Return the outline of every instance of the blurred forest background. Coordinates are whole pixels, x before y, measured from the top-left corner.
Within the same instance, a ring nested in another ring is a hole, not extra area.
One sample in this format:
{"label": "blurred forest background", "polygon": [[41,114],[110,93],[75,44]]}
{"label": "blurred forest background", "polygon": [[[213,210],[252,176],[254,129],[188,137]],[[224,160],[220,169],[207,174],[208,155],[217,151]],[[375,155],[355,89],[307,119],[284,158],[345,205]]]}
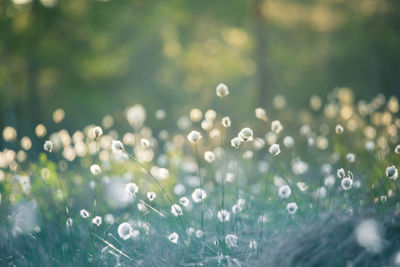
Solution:
{"label": "blurred forest background", "polygon": [[60,126],[52,124],[52,112],[58,108],[65,110],[66,117],[61,125],[72,132],[90,123],[98,124],[105,115],[110,114],[123,120],[122,110],[139,102],[147,108],[149,121],[153,120],[155,110],[165,109],[168,115],[165,127],[181,114],[187,114],[191,108],[206,109],[216,104],[215,86],[222,81],[229,86],[231,93],[227,106],[230,111],[243,116],[251,116],[256,106],[270,107],[273,95],[280,94],[286,96],[289,107],[302,107],[308,104],[311,95],[316,94],[324,99],[333,88],[345,86],[354,89],[356,98],[369,98],[378,93],[400,96],[400,0],[200,0],[173,0],[169,1],[129,0],[96,1],[92,0],[1,0],[0,8],[0,128],[10,125],[16,128],[19,136],[33,136],[37,123],[44,123],[50,132]]}

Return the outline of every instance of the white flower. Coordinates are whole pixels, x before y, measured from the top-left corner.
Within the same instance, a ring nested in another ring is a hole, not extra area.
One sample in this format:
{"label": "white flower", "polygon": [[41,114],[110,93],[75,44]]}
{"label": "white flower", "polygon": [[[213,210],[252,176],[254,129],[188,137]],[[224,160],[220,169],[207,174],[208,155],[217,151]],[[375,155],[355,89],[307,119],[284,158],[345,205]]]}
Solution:
{"label": "white flower", "polygon": [[131,236],[131,232],[132,228],[130,224],[126,222],[122,222],[118,227],[118,235],[124,240],[126,240],[130,238]]}
{"label": "white flower", "polygon": [[389,179],[396,180],[397,180],[398,176],[398,172],[397,168],[393,165],[386,168],[386,175]]}
{"label": "white flower", "polygon": [[236,204],[232,206],[232,213],[236,214],[237,213],[241,212],[244,209],[245,201],[244,199],[238,199],[237,203]]}
{"label": "white flower", "polygon": [[88,211],[84,209],[83,208],[80,212],[80,216],[84,218],[88,218],[90,215]]}
{"label": "white flower", "polygon": [[92,129],[92,133],[94,138],[97,138],[103,135],[103,131],[101,127],[97,126]]}
{"label": "white flower", "polygon": [[287,205],[287,209],[290,215],[294,215],[296,212],[298,208],[297,204],[294,202],[289,203]]}
{"label": "white flower", "polygon": [[225,84],[221,83],[217,85],[216,89],[216,93],[218,97],[222,98],[228,95],[229,95],[229,91],[227,86]]}
{"label": "white flower", "polygon": [[235,234],[228,234],[225,238],[225,242],[228,247],[228,248],[232,248],[237,246],[238,238]]}
{"label": "white flower", "polygon": [[174,203],[171,207],[171,213],[175,216],[177,217],[183,215],[183,213],[182,209],[179,205],[175,204]]}
{"label": "white flower", "polygon": [[189,199],[186,197],[182,197],[179,199],[179,203],[183,206],[188,206],[189,204]]}
{"label": "white flower", "polygon": [[124,147],[121,141],[117,140],[113,140],[112,143],[112,150],[115,151],[120,151],[124,150]]}
{"label": "white flower", "polygon": [[239,132],[238,137],[239,137],[245,142],[252,141],[253,139],[253,131],[249,128],[244,128]]}
{"label": "white flower", "polygon": [[279,144],[272,144],[269,149],[269,152],[274,156],[278,155],[281,152]]}
{"label": "white flower", "polygon": [[128,183],[126,186],[126,193],[127,191],[128,195],[133,196],[137,193],[139,189],[137,185],[134,183]]}
{"label": "white flower", "polygon": [[345,177],[345,171],[342,167],[341,169],[338,169],[337,172],[337,177],[342,179],[343,178]]}
{"label": "white flower", "polygon": [[230,220],[230,212],[224,209],[219,211],[218,210],[217,216],[219,221],[222,222],[226,222]]}
{"label": "white flower", "polygon": [[230,118],[226,116],[227,117],[224,117],[222,118],[221,123],[223,126],[223,127],[227,128],[231,126],[231,122]]}
{"label": "white flower", "polygon": [[337,126],[336,124],[335,130],[336,134],[340,134],[339,135],[343,133],[344,131],[344,129],[342,125],[338,124]]}
{"label": "white flower", "polygon": [[149,201],[153,201],[157,196],[158,195],[154,192],[147,192],[147,199],[148,197]]}
{"label": "white flower", "polygon": [[397,145],[395,148],[394,152],[397,154],[400,154],[400,145]]}
{"label": "white flower", "polygon": [[283,129],[283,127],[280,121],[279,120],[275,120],[271,122],[271,128],[272,132],[276,133],[274,134],[279,134]]}
{"label": "white flower", "polygon": [[200,133],[198,131],[194,131],[194,130],[190,132],[187,137],[190,142],[194,143],[198,142],[201,138],[202,137]]}
{"label": "white flower", "polygon": [[291,190],[289,186],[288,185],[284,185],[280,187],[279,190],[278,194],[280,198],[284,199],[289,198],[291,194]]}
{"label": "white flower", "polygon": [[90,166],[90,170],[92,174],[96,176],[101,174],[102,172],[102,171],[99,165],[95,164],[94,164]]}
{"label": "white flower", "polygon": [[169,241],[176,244],[178,243],[179,235],[175,232],[174,232],[168,236]]}
{"label": "white flower", "polygon": [[96,225],[96,226],[100,226],[102,223],[102,217],[98,216],[97,216],[92,219],[92,223]]}
{"label": "white flower", "polygon": [[242,139],[238,137],[236,137],[232,139],[231,142],[231,146],[236,147],[234,148],[239,148],[240,144],[242,143]]}
{"label": "white flower", "polygon": [[206,198],[207,196],[206,192],[202,189],[198,188],[197,189],[196,188],[192,194],[192,198],[195,203],[198,203]]}
{"label": "white flower", "polygon": [[377,253],[381,252],[383,243],[382,241],[381,232],[379,228],[379,226],[376,220],[372,219],[367,219],[365,220],[364,220],[356,227],[355,232],[356,239],[358,243],[361,247],[363,247],[369,252],[373,253]]}
{"label": "white flower", "polygon": [[45,140],[44,147],[43,145],[45,151],[52,152],[53,148],[53,143],[51,141],[47,140],[46,142]]}
{"label": "white flower", "polygon": [[255,110],[255,114],[256,118],[257,118],[261,120],[266,121],[268,120],[267,114],[266,116],[266,111],[262,108],[256,108]]}
{"label": "white flower", "polygon": [[215,161],[216,157],[214,153],[210,151],[206,151],[204,154],[204,159],[209,163],[211,163]]}
{"label": "white flower", "polygon": [[346,177],[342,179],[341,184],[342,188],[347,191],[348,190],[350,190],[353,184],[353,180],[351,178],[347,177]]}

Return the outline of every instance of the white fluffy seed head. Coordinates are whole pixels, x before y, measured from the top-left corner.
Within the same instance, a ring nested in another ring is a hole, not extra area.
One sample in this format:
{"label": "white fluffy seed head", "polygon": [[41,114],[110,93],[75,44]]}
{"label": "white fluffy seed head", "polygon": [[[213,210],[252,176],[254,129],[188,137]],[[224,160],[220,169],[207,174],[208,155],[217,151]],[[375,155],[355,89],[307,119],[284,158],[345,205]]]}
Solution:
{"label": "white fluffy seed head", "polygon": [[341,134],[344,132],[344,129],[342,125],[338,124],[337,126],[336,124],[335,130],[336,134],[340,135]]}
{"label": "white fluffy seed head", "polygon": [[175,216],[177,217],[183,215],[183,213],[182,209],[179,205],[175,204],[174,203],[171,207],[171,213]]}
{"label": "white fluffy seed head", "polygon": [[383,245],[383,241],[381,235],[381,231],[379,225],[376,220],[372,219],[367,219],[365,220],[364,220],[357,226],[355,230],[355,234],[357,242],[360,246],[365,248],[368,252],[373,253],[377,253],[381,252]]}
{"label": "white fluffy seed head", "polygon": [[202,137],[200,133],[197,131],[194,130],[190,132],[187,137],[189,141],[193,143],[197,143]]}
{"label": "white fluffy seed head", "polygon": [[343,179],[345,176],[345,171],[342,167],[341,169],[338,169],[337,172],[337,177]]}
{"label": "white fluffy seed head", "polygon": [[250,128],[246,127],[247,128],[244,128],[239,132],[238,137],[239,137],[245,142],[249,142],[253,140],[253,132]]}
{"label": "white fluffy seed head", "polygon": [[92,223],[97,226],[100,226],[102,223],[102,217],[98,216],[97,216],[92,219]]}
{"label": "white fluffy seed head", "polygon": [[124,150],[124,146],[122,142],[118,140],[113,140],[112,143],[112,150],[115,151],[122,151]]}
{"label": "white fluffy seed head", "polygon": [[223,117],[221,120],[221,124],[223,125],[223,127],[227,128],[231,126],[231,122],[230,118],[226,116],[227,117]]}
{"label": "white fluffy seed head", "polygon": [[198,188],[197,189],[196,188],[192,194],[192,198],[195,203],[198,203],[204,200],[207,196],[206,192],[202,189]]}
{"label": "white fluffy seed head", "polygon": [[280,187],[278,193],[279,197],[283,199],[289,198],[291,194],[291,190],[289,186],[288,185],[284,185]]}
{"label": "white fluffy seed head", "polygon": [[346,177],[344,178],[343,178],[341,182],[341,187],[342,185],[343,190],[350,190],[353,184],[353,180],[351,178],[347,177]]}
{"label": "white fluffy seed head", "polygon": [[211,151],[206,151],[204,154],[204,159],[209,163],[211,163],[215,161],[216,157],[215,153],[214,153]]}
{"label": "white fluffy seed head", "polygon": [[148,148],[150,145],[150,141],[148,139],[144,138],[143,137],[140,141],[141,146],[144,148]]}
{"label": "white fluffy seed head", "polygon": [[94,138],[97,138],[103,135],[103,131],[101,127],[97,126],[95,127],[93,127],[92,132]]}
{"label": "white fluffy seed head", "polygon": [[80,212],[80,216],[83,218],[88,218],[90,215],[88,211],[84,209],[83,208]]}
{"label": "white fluffy seed head", "polygon": [[179,239],[179,235],[175,232],[171,233],[168,237],[169,241],[175,244],[177,244]]}
{"label": "white fluffy seed head", "polygon": [[255,114],[256,118],[261,119],[259,120],[267,121],[268,119],[265,109],[261,108],[256,108],[255,110]]}
{"label": "white fluffy seed head", "polygon": [[231,146],[236,148],[237,149],[238,149],[242,142],[242,139],[240,137],[236,137],[232,139],[231,142]]}
{"label": "white fluffy seed head", "polygon": [[219,211],[218,210],[217,216],[219,221],[222,222],[228,222],[230,219],[230,212],[224,209]]}
{"label": "white fluffy seed head", "polygon": [[393,165],[386,168],[386,175],[389,179],[396,180],[397,180],[398,176],[398,172],[397,168]]}
{"label": "white fluffy seed head", "polygon": [[53,143],[49,140],[45,141],[45,142],[43,147],[45,151],[52,152],[53,148]]}
{"label": "white fluffy seed head", "polygon": [[93,175],[97,176],[101,174],[102,172],[102,171],[99,165],[95,164],[94,164],[90,166],[90,170]]}
{"label": "white fluffy seed head", "polygon": [[216,93],[218,97],[222,98],[228,95],[229,95],[229,90],[227,86],[225,84],[221,83],[217,85],[216,89]]}
{"label": "white fluffy seed head", "polygon": [[278,155],[281,152],[279,144],[272,144],[269,149],[269,152],[274,156]]}
{"label": "white fluffy seed head", "polygon": [[294,202],[289,203],[287,205],[287,209],[290,215],[294,215],[297,211],[298,207],[296,203]]}
{"label": "white fluffy seed head", "polygon": [[139,190],[138,186],[134,183],[128,183],[126,186],[126,190],[127,194],[131,196],[135,196],[135,195],[138,191]]}
{"label": "white fluffy seed head", "polygon": [[189,205],[189,199],[186,197],[182,197],[179,199],[179,203],[183,206],[185,206],[185,207]]}
{"label": "white fluffy seed head", "polygon": [[238,237],[234,234],[227,234],[225,238],[225,242],[228,248],[232,248],[237,246],[238,241]]}
{"label": "white fluffy seed head", "polygon": [[147,199],[148,197],[149,201],[153,201],[157,196],[158,195],[154,192],[147,192]]}
{"label": "white fluffy seed head", "polygon": [[275,120],[271,122],[271,128],[272,132],[276,133],[274,134],[279,134],[283,129],[283,127],[280,121],[279,120]]}
{"label": "white fluffy seed head", "polygon": [[126,222],[122,222],[118,227],[117,232],[118,230],[118,235],[124,240],[126,240],[130,238],[131,236],[131,232],[132,228],[130,224]]}
{"label": "white fluffy seed head", "polygon": [[400,154],[400,145],[397,145],[394,150],[394,151],[396,154]]}

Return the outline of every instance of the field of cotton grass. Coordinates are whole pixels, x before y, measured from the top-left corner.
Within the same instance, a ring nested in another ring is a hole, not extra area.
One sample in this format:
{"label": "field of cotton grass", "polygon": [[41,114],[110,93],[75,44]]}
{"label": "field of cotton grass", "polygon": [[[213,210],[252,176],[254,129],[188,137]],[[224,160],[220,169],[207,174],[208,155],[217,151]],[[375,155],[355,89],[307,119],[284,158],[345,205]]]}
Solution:
{"label": "field of cotton grass", "polygon": [[[176,124],[156,133],[146,122],[146,117],[154,116],[161,121],[169,115],[161,108],[152,115],[139,103],[120,111],[127,117],[123,125],[119,125],[110,114],[98,122],[92,122],[80,131],[70,132],[62,128],[52,133],[41,123],[32,130],[32,135],[41,140],[44,149],[37,160],[27,157],[32,144],[31,138],[20,136],[12,126],[2,129],[2,139],[14,149],[0,149],[0,266],[284,266],[400,266],[400,188],[397,169],[400,163],[399,103],[397,98],[380,95],[368,100],[356,101],[350,88],[335,88],[326,100],[312,95],[308,107],[293,111],[282,95],[275,96],[272,107],[266,109],[254,107],[254,116],[244,121],[234,121],[235,111],[224,109],[224,103],[229,102],[229,89],[224,83],[216,86],[217,105],[204,111],[196,108],[176,119]],[[56,126],[67,116],[61,108],[52,114]]]}

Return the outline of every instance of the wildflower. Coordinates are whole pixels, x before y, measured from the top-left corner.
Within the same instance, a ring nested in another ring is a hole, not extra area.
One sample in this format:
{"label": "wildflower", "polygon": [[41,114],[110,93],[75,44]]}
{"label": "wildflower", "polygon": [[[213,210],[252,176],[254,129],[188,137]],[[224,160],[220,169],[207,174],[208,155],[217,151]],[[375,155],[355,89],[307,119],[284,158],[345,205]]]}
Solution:
{"label": "wildflower", "polygon": [[386,168],[386,175],[389,179],[396,180],[397,180],[398,176],[398,172],[397,168],[393,165]]}
{"label": "wildflower", "polygon": [[195,229],[193,227],[189,227],[186,231],[187,235],[190,236],[194,234],[195,233]]}
{"label": "wildflower", "polygon": [[289,198],[291,194],[291,190],[289,186],[288,185],[284,185],[280,187],[279,190],[278,194],[280,198],[284,199]]}
{"label": "wildflower", "polygon": [[255,114],[256,118],[257,118],[261,120],[266,121],[268,120],[267,114],[266,116],[266,111],[262,108],[256,108],[255,110]]}
{"label": "wildflower", "polygon": [[206,198],[207,196],[206,192],[202,189],[201,188],[197,188],[197,190],[196,188],[192,194],[192,198],[195,203],[198,203]]}
{"label": "wildflower", "polygon": [[124,147],[121,141],[117,140],[113,140],[112,143],[112,150],[115,151],[120,151],[124,150]]}
{"label": "wildflower", "polygon": [[176,232],[174,232],[168,236],[169,241],[175,244],[179,243],[178,242],[179,236]]}
{"label": "wildflower", "polygon": [[272,132],[276,133],[274,134],[279,134],[283,129],[283,127],[280,121],[279,120],[275,120],[271,122],[271,128]]}
{"label": "wildflower", "polygon": [[228,247],[228,248],[232,248],[237,246],[238,238],[235,234],[227,234],[225,238],[225,242]]}
{"label": "wildflower", "polygon": [[231,146],[235,147],[237,150],[242,142],[242,139],[238,137],[236,137],[232,139],[231,142]]}
{"label": "wildflower", "polygon": [[199,238],[203,237],[204,234],[202,230],[197,230],[196,233],[195,232],[197,238]]}
{"label": "wildflower", "polygon": [[222,98],[228,95],[229,95],[229,91],[227,86],[225,84],[221,83],[216,87],[216,93],[218,97]]}
{"label": "wildflower", "polygon": [[342,178],[341,179],[345,177],[345,172],[343,168],[337,170],[337,174],[338,178]]}
{"label": "wildflower", "polygon": [[218,210],[217,216],[219,221],[222,222],[226,222],[230,220],[230,212],[224,209],[219,211]]}
{"label": "wildflower", "polygon": [[360,246],[365,248],[368,252],[373,253],[378,253],[382,250],[382,246],[383,244],[380,230],[377,221],[373,219],[367,219],[365,220],[364,220],[357,226],[355,230],[355,234],[357,242]]}
{"label": "wildflower", "polygon": [[88,218],[90,215],[88,211],[84,209],[83,208],[80,212],[80,216],[84,218]]}
{"label": "wildflower", "polygon": [[210,109],[206,111],[205,114],[205,119],[210,122],[212,123],[212,121],[213,123],[216,117],[216,112],[214,110]]}
{"label": "wildflower", "polygon": [[179,199],[179,203],[183,206],[188,206],[189,204],[189,199],[186,197],[182,197]]}
{"label": "wildflower", "polygon": [[335,130],[336,134],[340,135],[341,134],[344,132],[344,129],[342,125],[338,124],[337,126],[336,124]]}
{"label": "wildflower", "polygon": [[52,152],[53,148],[53,143],[51,141],[47,140],[46,142],[45,140],[44,146],[44,150],[50,152]]}
{"label": "wildflower", "polygon": [[329,188],[330,188],[334,185],[335,181],[335,179],[333,175],[330,175],[326,177],[324,181],[324,185],[328,187]]}
{"label": "wildflower", "polygon": [[221,124],[224,125],[222,126],[226,128],[231,127],[231,122],[230,118],[226,116],[227,117],[223,117],[221,121]]}
{"label": "wildflower", "polygon": [[93,137],[96,139],[101,136],[103,135],[103,131],[101,127],[97,126],[92,129]]}
{"label": "wildflower", "polygon": [[101,174],[102,172],[102,171],[99,165],[95,164],[94,164],[90,166],[90,170],[92,174],[96,176]]}
{"label": "wildflower", "polygon": [[204,159],[209,163],[211,163],[215,161],[216,157],[214,153],[210,151],[206,151],[204,154]]}
{"label": "wildflower", "polygon": [[190,142],[194,143],[198,142],[201,138],[202,137],[200,133],[198,131],[194,131],[194,130],[190,132],[187,137]]}
{"label": "wildflower", "polygon": [[150,200],[148,201],[153,201],[157,196],[155,192],[147,192],[147,194],[146,194],[148,199]]}
{"label": "wildflower", "polygon": [[269,151],[273,156],[275,156],[281,153],[280,147],[279,144],[274,144],[270,146]]}
{"label": "wildflower", "polygon": [[144,138],[143,137],[140,141],[141,146],[144,148],[146,148],[150,146],[150,143],[148,139]]}
{"label": "wildflower", "polygon": [[126,193],[127,191],[128,195],[133,196],[137,193],[139,189],[137,185],[134,183],[128,183],[126,186]]}
{"label": "wildflower", "polygon": [[105,217],[105,221],[106,223],[111,225],[115,223],[115,219],[113,215],[111,214],[106,214]]}
{"label": "wildflower", "polygon": [[122,222],[118,227],[118,235],[124,240],[126,240],[130,238],[131,236],[131,232],[132,228],[130,224],[126,222]]}
{"label": "wildflower", "polygon": [[289,203],[287,205],[287,209],[290,215],[294,215],[296,212],[298,208],[297,204],[294,202]]}
{"label": "wildflower", "polygon": [[92,223],[96,225],[96,226],[100,226],[102,223],[102,217],[98,216],[97,216],[92,219]]}
{"label": "wildflower", "polygon": [[253,131],[249,128],[243,128],[239,133],[238,136],[245,142],[254,140],[253,139]]}
{"label": "wildflower", "polygon": [[397,154],[400,154],[400,145],[397,145],[395,148],[394,152]]}
{"label": "wildflower", "polygon": [[183,213],[182,209],[179,205],[175,204],[174,203],[171,207],[171,213],[175,216],[177,217],[183,215]]}
{"label": "wildflower", "polygon": [[351,178],[347,177],[346,177],[342,179],[341,184],[342,188],[347,191],[348,190],[350,190],[353,184],[353,180]]}

